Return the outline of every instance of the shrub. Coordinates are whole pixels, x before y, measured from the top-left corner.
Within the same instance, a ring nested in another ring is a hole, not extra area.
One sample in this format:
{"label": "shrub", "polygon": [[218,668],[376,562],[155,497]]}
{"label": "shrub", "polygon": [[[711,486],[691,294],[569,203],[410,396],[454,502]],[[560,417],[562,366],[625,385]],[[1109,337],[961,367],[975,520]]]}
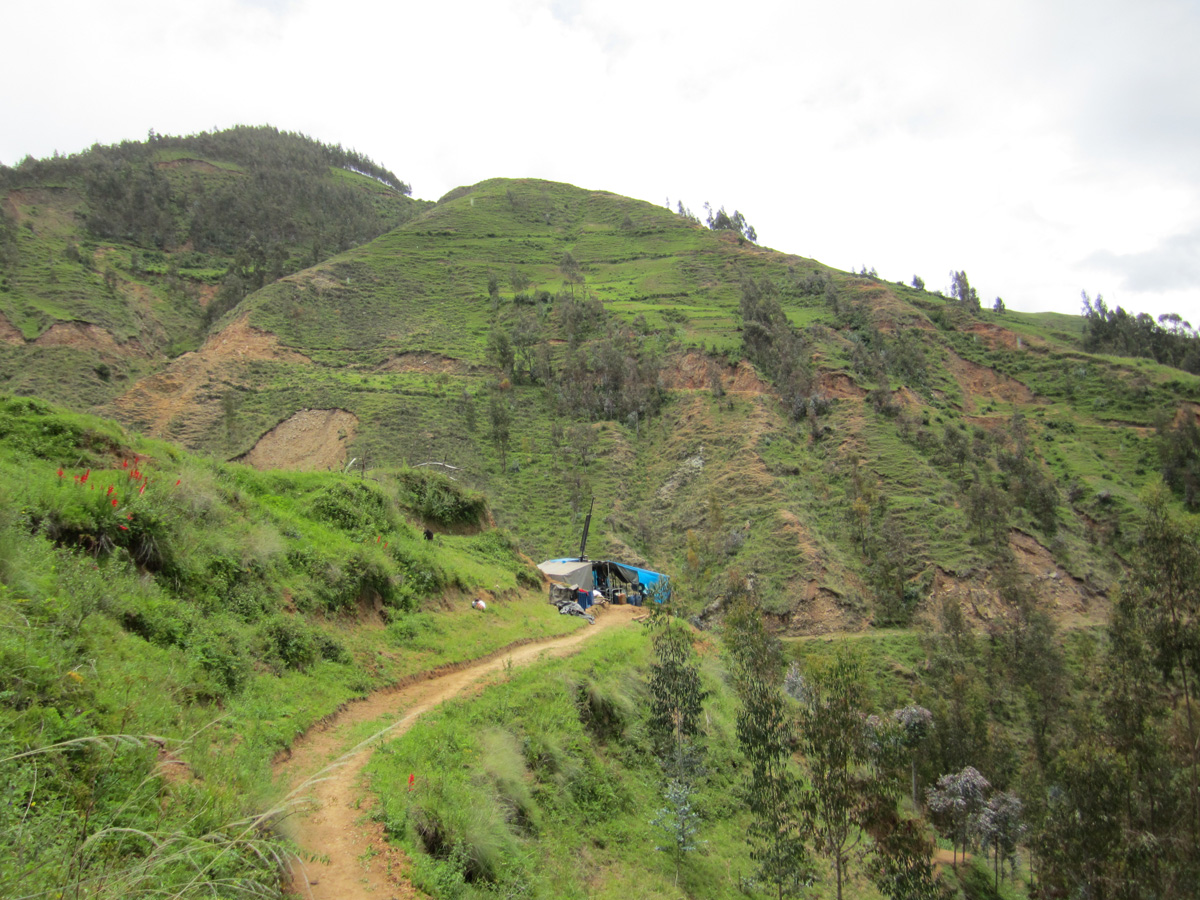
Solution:
{"label": "shrub", "polygon": [[251,663],[249,650],[242,632],[230,621],[220,618],[200,621],[187,637],[186,646],[188,653],[200,676],[196,683],[197,691],[202,699],[222,699],[240,691],[251,675]]}
{"label": "shrub", "polygon": [[486,498],[482,493],[465,489],[444,474],[425,469],[400,469],[396,476],[399,486],[400,502],[422,520],[446,527],[480,527],[486,522],[488,513]]}
{"label": "shrub", "polygon": [[331,635],[319,629],[314,629],[313,636],[318,651],[322,659],[341,664],[349,664],[354,661],[350,653],[341,642]]}
{"label": "shrub", "polygon": [[323,655],[313,630],[303,622],[287,615],[277,614],[261,624],[258,630],[258,638],[261,644],[263,657],[276,668],[285,668],[303,671],[318,661]]}
{"label": "shrub", "polygon": [[311,510],[313,517],[342,530],[359,539],[391,531],[394,517],[387,499],[381,490],[372,483],[362,480],[347,480],[332,485],[317,494],[311,505]]}
{"label": "shrub", "polygon": [[194,626],[196,617],[192,609],[172,598],[154,593],[136,599],[134,604],[123,610],[119,616],[120,623],[127,630],[158,646],[184,646]]}

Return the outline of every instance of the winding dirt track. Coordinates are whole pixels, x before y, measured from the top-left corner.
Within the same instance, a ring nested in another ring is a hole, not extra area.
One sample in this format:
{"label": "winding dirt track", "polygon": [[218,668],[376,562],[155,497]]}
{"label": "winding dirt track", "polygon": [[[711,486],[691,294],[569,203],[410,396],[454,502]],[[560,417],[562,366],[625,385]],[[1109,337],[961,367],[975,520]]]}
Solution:
{"label": "winding dirt track", "polygon": [[[290,787],[287,803],[304,803],[309,812],[290,819],[284,828],[311,859],[293,864],[292,889],[296,895],[321,900],[384,900],[419,896],[402,874],[408,864],[400,850],[387,846],[380,824],[370,821],[359,776],[380,738],[402,735],[420,715],[441,703],[461,695],[510,663],[516,667],[545,658],[570,655],[586,640],[607,629],[628,624],[639,609],[621,605],[600,611],[595,624],[563,637],[523,645],[451,671],[394,689],[381,691],[350,705],[319,728],[304,734],[275,766],[276,779]],[[378,719],[387,722],[376,734],[347,750],[348,735],[354,726]]]}

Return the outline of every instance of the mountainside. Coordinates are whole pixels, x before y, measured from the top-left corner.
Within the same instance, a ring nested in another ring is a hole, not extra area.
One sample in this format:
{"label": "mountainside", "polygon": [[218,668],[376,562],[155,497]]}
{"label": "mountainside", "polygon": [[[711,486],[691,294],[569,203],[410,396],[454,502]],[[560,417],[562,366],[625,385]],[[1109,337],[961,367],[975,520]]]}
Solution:
{"label": "mountainside", "polygon": [[[598,499],[590,552],[650,562],[676,574],[696,612],[719,600],[726,568],[754,576],[782,625],[799,633],[908,621],[938,596],[960,595],[987,620],[995,573],[1010,563],[1043,584],[1064,619],[1100,616],[1124,555],[1139,490],[1164,468],[1182,492],[1189,489],[1200,378],[1150,361],[1115,358],[1082,351],[1085,318],[980,310],[972,289],[953,299],[759,247],[736,229],[710,230],[688,216],[611,194],[547,182],[498,179],[458,189],[397,228],[317,264],[265,282],[217,319],[199,348],[162,365],[161,348],[183,341],[167,314],[142,320],[128,292],[111,291],[28,342],[32,304],[9,306],[10,388],[112,413],[129,427],[228,459],[305,468],[442,462],[492,498],[495,514],[534,559],[573,551],[589,498]],[[23,201],[22,260],[56,240],[37,236],[50,213],[30,207],[31,188],[19,188],[5,202]],[[64,397],[63,370],[78,374],[81,354],[98,364],[86,370],[90,390]],[[43,289],[25,262],[17,280],[26,298]],[[195,299],[187,300],[186,334],[202,312]]]}
{"label": "mountainside", "polygon": [[[326,758],[354,745],[338,783],[343,809],[324,823],[346,839],[329,851],[329,896],[367,898],[383,886],[441,897],[817,897],[821,898],[1190,897],[1200,876],[1200,725],[1195,698],[1200,655],[1200,336],[1180,319],[1135,317],[1085,296],[1083,317],[984,310],[965,272],[952,272],[952,297],[764,248],[741,214],[697,218],[607,193],[536,180],[497,179],[454,190],[434,205],[408,199],[406,183],[362,155],[264,127],[160,139],[0,169],[0,784],[0,894],[28,896],[278,896],[295,847],[283,836],[300,797],[269,777],[297,742],[353,699],[372,699],[299,757],[292,781],[313,788]],[[532,559],[572,554],[593,499],[590,552],[670,572],[672,604],[603,612],[600,629],[554,612]],[[493,683],[388,739],[371,725],[408,728],[445,671],[518,642],[551,641],[563,651],[601,632],[578,657],[518,674],[498,660],[472,668]],[[295,825],[302,846],[326,845],[310,826]],[[437,676],[410,694],[391,689]]]}
{"label": "mountainside", "polygon": [[254,289],[379,234],[410,218],[426,204],[410,199],[408,185],[361,154],[267,127],[239,128],[181,138],[158,136],[44,160],[27,159],[14,168],[0,167],[0,369],[8,389],[86,408],[102,403],[173,356],[199,345],[212,322]]}

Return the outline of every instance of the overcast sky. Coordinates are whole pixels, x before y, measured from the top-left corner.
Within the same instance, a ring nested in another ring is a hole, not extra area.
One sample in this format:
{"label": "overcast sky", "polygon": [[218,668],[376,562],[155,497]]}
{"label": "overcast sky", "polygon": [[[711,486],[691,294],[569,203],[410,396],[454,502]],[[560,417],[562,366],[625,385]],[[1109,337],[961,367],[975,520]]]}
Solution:
{"label": "overcast sky", "polygon": [[766,246],[811,257],[841,269],[873,267],[889,281],[920,275],[931,289],[948,289],[950,269],[965,269],[987,305],[999,294],[1011,309],[1079,312],[1081,289],[1134,312],[1177,313],[1200,327],[1200,3],[1175,0],[1060,2],[946,0],[716,3],[649,0],[493,0],[419,3],[348,0],[63,0],[53,3],[6,3],[0,82],[0,163],[82,150],[92,144],[263,123],[360,150],[411,183],[416,197],[434,200],[453,187],[499,176],[547,178],[662,203],[680,200],[700,214],[703,201],[743,212]]}

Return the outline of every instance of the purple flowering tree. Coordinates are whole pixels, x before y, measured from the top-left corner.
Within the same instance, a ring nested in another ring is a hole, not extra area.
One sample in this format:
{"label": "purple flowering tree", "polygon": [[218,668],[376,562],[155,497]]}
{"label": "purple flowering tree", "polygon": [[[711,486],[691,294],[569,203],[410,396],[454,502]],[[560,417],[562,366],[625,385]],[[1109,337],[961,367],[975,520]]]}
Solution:
{"label": "purple flowering tree", "polygon": [[957,866],[957,848],[961,845],[965,853],[979,816],[985,805],[985,795],[991,784],[973,767],[967,766],[960,773],[943,775],[934,786],[927,791],[928,805],[935,818],[952,842],[953,865]]}

